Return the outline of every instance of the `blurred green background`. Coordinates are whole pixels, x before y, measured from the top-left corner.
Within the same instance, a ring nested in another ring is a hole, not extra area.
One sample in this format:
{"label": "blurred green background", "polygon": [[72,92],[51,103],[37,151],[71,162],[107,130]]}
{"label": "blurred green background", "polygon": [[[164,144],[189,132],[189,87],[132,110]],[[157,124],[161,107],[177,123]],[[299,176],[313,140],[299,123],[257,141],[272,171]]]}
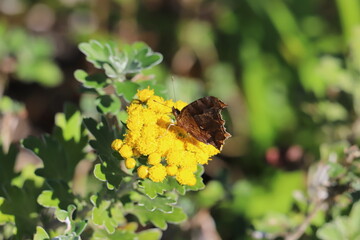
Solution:
{"label": "blurred green background", "polygon": [[[306,169],[320,158],[319,146],[323,143],[330,143],[345,139],[357,144],[359,128],[360,18],[360,0],[306,0],[302,1],[288,0],[142,0],[47,0],[0,0],[0,83],[1,141],[5,147],[31,134],[36,135],[51,131],[54,123],[54,113],[62,111],[65,102],[72,102],[78,105],[86,115],[92,115],[95,110],[92,95],[82,93],[80,84],[75,80],[73,74],[76,69],[84,69],[89,72],[95,71],[76,46],[82,41],[93,39],[115,42],[119,45],[141,41],[146,42],[153,50],[164,54],[163,64],[151,70],[158,82],[167,87],[169,98],[191,102],[203,96],[210,95],[218,97],[230,106],[223,113],[227,129],[234,136],[227,141],[221,154],[214,158],[206,168],[205,176],[208,186],[206,190],[183,199],[181,204],[193,218],[179,230],[170,228],[163,239],[173,239],[173,232],[178,231],[178,239],[184,239],[190,234],[196,240],[196,232],[193,228],[201,228],[204,221],[213,231],[211,237],[226,239],[243,239],[248,230],[256,224],[257,219],[273,214],[286,214],[292,207],[294,190],[306,188]],[[30,155],[23,151],[18,160],[18,170],[29,162],[38,163]]]}

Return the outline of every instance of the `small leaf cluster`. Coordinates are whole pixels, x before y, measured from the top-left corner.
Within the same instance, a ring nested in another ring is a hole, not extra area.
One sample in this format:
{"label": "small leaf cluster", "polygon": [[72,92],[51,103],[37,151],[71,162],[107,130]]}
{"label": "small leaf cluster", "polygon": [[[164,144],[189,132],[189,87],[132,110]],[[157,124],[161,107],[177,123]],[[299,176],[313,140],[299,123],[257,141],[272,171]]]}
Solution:
{"label": "small leaf cluster", "polygon": [[[98,94],[96,101],[97,110],[101,113],[105,114],[110,113],[115,115],[119,113],[121,109],[120,95],[125,101],[129,102],[133,99],[138,89],[150,86],[155,89],[159,94],[163,93],[164,87],[155,83],[154,79],[143,80],[149,78],[141,74],[142,71],[153,67],[160,63],[163,58],[161,54],[153,52],[146,44],[139,42],[129,45],[125,45],[121,51],[116,48],[114,44],[108,43],[103,44],[95,40],[85,43],[79,45],[80,50],[85,54],[88,61],[92,63],[95,68],[99,69],[100,72],[89,74],[83,70],[76,70],[75,76],[83,85],[88,90],[92,90]],[[105,91],[104,89],[111,86],[113,90],[111,93]]]}
{"label": "small leaf cluster", "polygon": [[353,206],[349,215],[347,216],[337,216],[331,221],[322,226],[317,232],[317,236],[319,239],[326,240],[349,239],[360,239],[360,232],[359,228],[360,222],[360,202],[356,202]]}
{"label": "small leaf cluster", "polygon": [[0,64],[2,69],[1,74],[7,75],[14,74],[20,81],[27,82],[35,82],[47,87],[53,87],[59,85],[62,81],[62,74],[59,68],[51,58],[54,51],[50,42],[46,39],[32,36],[20,28],[10,29],[4,22],[0,22],[0,59],[2,60]]}
{"label": "small leaf cluster", "polygon": [[122,47],[121,53],[114,44],[108,43],[102,44],[97,41],[93,40],[88,43],[83,43],[79,45],[80,50],[87,56],[87,60],[93,64],[96,68],[103,69],[105,73],[109,78],[115,79],[122,81],[126,80],[127,76],[131,74],[136,74],[142,71],[142,70],[150,68],[158,64],[162,61],[162,55],[158,53],[154,53],[146,44],[139,42],[135,43],[132,45],[126,45]]}
{"label": "small leaf cluster", "polygon": [[32,229],[36,226],[34,215],[39,210],[36,201],[36,197],[39,193],[39,190],[35,181],[31,179],[27,179],[18,184],[11,183],[16,179],[20,177],[19,174],[14,172],[15,161],[18,153],[17,147],[13,144],[12,144],[6,153],[4,152],[1,145],[0,156],[0,199],[0,225],[6,224],[3,228],[5,237],[11,237],[15,226],[17,229],[19,238],[32,233]]}
{"label": "small leaf cluster", "polygon": [[[282,213],[274,214],[270,214],[254,221],[254,225],[257,230],[252,233],[253,236],[263,235],[267,239],[271,239],[279,237],[285,237],[285,239],[296,239],[304,234],[312,236],[316,236],[320,239],[326,240],[339,239],[358,239],[360,235],[358,230],[359,222],[358,216],[359,206],[358,195],[360,191],[360,152],[358,147],[353,145],[346,141],[342,141],[331,144],[323,144],[320,148],[320,161],[309,168],[307,179],[307,187],[306,191],[298,191],[294,196],[292,210]],[[305,234],[305,229],[309,229]]]}

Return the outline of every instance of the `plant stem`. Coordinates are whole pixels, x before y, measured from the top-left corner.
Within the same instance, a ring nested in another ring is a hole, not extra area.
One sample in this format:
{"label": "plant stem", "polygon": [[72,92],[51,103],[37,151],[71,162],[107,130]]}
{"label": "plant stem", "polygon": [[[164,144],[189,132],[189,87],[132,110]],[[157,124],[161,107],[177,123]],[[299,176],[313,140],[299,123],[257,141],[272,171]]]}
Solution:
{"label": "plant stem", "polygon": [[316,203],[314,208],[307,216],[301,225],[298,226],[296,230],[285,237],[285,240],[296,240],[300,238],[304,233],[314,217],[315,217],[319,210],[323,207],[324,203],[325,202],[320,201]]}

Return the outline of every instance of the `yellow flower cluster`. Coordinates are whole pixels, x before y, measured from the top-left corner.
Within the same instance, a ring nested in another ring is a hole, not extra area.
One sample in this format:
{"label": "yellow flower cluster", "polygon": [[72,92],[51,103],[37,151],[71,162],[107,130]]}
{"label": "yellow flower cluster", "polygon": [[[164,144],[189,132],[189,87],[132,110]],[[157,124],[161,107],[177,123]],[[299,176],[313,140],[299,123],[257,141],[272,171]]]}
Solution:
{"label": "yellow flower cluster", "polygon": [[[129,170],[137,166],[137,173],[140,178],[148,178],[155,182],[160,182],[164,180],[166,176],[174,176],[180,184],[192,186],[196,184],[196,179],[194,174],[197,170],[198,164],[207,164],[211,156],[220,153],[213,145],[208,145],[197,140],[174,123],[172,116],[172,106],[180,110],[188,104],[181,101],[173,102],[171,99],[166,101],[161,97],[154,95],[154,91],[148,88],[137,92],[138,99],[134,100],[127,109],[128,115],[128,119],[126,123],[127,129],[124,141],[117,139],[113,141],[112,148],[120,153],[125,160],[125,165]],[[145,156],[147,160],[146,164],[141,164],[138,160],[140,156]]]}

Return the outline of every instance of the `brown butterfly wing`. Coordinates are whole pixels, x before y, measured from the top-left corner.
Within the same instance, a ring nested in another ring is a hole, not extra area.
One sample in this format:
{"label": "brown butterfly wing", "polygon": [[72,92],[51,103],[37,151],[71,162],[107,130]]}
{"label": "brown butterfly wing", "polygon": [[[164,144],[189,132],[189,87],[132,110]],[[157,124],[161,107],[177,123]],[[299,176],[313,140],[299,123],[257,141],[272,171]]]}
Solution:
{"label": "brown butterfly wing", "polygon": [[210,144],[221,150],[225,140],[231,136],[226,130],[224,126],[225,121],[222,118],[220,113],[221,109],[225,109],[227,105],[215,97],[209,96],[197,100],[191,103],[184,108],[179,112],[172,110],[176,118],[177,125],[181,127],[193,136],[198,140],[207,144]]}

